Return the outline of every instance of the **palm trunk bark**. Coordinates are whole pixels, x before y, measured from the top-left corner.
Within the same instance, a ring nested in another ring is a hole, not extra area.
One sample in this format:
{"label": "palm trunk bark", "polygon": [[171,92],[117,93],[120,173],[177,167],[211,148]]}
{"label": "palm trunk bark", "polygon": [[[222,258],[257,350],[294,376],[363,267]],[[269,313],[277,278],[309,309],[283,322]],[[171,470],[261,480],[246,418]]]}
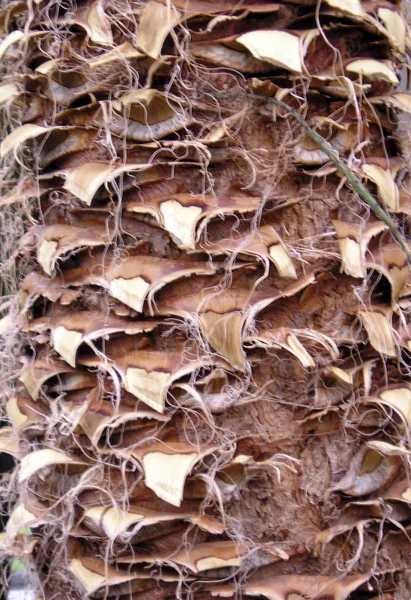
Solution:
{"label": "palm trunk bark", "polygon": [[409,532],[411,493],[409,482],[411,391],[409,380],[410,330],[409,220],[411,201],[406,120],[411,112],[411,96],[398,86],[409,51],[408,25],[399,5],[385,1],[261,2],[254,0],[101,0],[73,1],[15,0],[0,8],[2,201],[4,292],[0,328],[3,339],[3,407],[8,426],[0,431],[0,449],[16,458],[16,468],[2,478],[12,511],[0,541],[5,564],[17,556],[33,575],[39,598],[198,599],[260,597],[270,600],[334,600],[409,599],[411,590]]}

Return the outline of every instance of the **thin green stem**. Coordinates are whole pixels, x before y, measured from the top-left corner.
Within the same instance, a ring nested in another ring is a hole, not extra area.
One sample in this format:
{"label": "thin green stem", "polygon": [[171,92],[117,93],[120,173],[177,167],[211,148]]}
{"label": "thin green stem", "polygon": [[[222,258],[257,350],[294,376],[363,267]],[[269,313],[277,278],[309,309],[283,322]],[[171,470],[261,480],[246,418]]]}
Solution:
{"label": "thin green stem", "polygon": [[[334,164],[339,172],[344,176],[351,187],[358,196],[371,208],[372,212],[386,224],[395,240],[398,242],[406,255],[408,263],[411,264],[411,252],[406,239],[399,229],[397,225],[390,216],[381,206],[351,169],[343,161],[324,138],[313,129],[309,125],[299,112],[286,103],[275,98],[257,94],[245,92],[244,96],[251,99],[258,100],[263,100],[274,104],[284,109],[298,122],[308,135],[315,143],[329,158]],[[216,97],[234,97],[238,98],[238,95],[223,92],[219,93],[212,93]]]}

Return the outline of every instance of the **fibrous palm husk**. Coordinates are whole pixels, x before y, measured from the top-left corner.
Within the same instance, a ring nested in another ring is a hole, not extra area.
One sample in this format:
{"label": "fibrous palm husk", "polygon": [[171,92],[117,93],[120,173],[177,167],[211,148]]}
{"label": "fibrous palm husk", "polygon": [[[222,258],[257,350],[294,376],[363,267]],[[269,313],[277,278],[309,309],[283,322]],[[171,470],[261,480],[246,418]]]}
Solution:
{"label": "fibrous palm husk", "polygon": [[[409,536],[411,394],[409,380],[411,278],[406,248],[392,238],[392,225],[408,240],[411,199],[406,123],[411,111],[410,95],[400,86],[401,70],[411,47],[408,25],[398,2],[335,1],[83,0],[68,3],[12,0],[0,6],[1,213],[3,280],[0,322],[5,427],[0,432],[0,451],[12,455],[16,468],[2,479],[11,515],[0,541],[0,553],[8,560],[18,557],[37,573],[38,598],[137,598],[141,599],[261,597],[276,600],[376,598],[408,600],[411,592],[406,574],[411,556],[404,546],[391,561],[392,538]],[[345,164],[390,218],[372,213],[337,164]],[[322,137],[322,147],[311,136],[313,129]]]}

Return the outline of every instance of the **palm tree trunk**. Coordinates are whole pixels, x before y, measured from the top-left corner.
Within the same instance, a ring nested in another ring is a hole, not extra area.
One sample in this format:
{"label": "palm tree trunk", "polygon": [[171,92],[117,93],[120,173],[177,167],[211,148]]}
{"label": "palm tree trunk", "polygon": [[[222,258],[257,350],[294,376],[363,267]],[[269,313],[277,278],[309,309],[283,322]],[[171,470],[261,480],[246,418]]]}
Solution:
{"label": "palm tree trunk", "polygon": [[409,358],[411,352],[409,251],[410,177],[408,172],[410,95],[399,85],[409,52],[409,28],[398,4],[352,0],[261,2],[254,0],[67,0],[14,0],[0,8],[2,232],[3,285],[2,320],[3,407],[8,426],[0,429],[0,449],[16,458],[16,467],[2,477],[11,513],[0,541],[5,566],[18,557],[32,574],[40,599],[95,598],[154,600],[259,597],[271,600],[334,600],[409,599],[411,591],[409,534],[411,491],[409,476],[411,405]]}

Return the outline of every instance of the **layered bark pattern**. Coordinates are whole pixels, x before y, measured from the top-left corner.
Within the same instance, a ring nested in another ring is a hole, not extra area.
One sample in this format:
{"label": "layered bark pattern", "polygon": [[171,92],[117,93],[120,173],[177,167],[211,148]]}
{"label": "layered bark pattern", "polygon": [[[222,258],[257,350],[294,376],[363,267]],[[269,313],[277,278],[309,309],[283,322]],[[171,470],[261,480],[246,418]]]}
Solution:
{"label": "layered bark pattern", "polygon": [[271,100],[279,99],[298,111],[371,191],[406,237],[409,233],[411,198],[406,123],[411,110],[411,97],[400,87],[410,36],[400,6],[387,0],[365,1],[160,0],[14,1],[0,8],[2,209],[5,288],[0,325],[4,341],[3,427],[0,448],[16,458],[16,469],[2,478],[11,513],[0,543],[5,562],[15,555],[27,564],[40,598],[197,599],[255,597],[277,600],[409,599],[411,590],[409,534],[411,491],[409,480],[411,408],[410,270],[403,250],[291,115]]}

